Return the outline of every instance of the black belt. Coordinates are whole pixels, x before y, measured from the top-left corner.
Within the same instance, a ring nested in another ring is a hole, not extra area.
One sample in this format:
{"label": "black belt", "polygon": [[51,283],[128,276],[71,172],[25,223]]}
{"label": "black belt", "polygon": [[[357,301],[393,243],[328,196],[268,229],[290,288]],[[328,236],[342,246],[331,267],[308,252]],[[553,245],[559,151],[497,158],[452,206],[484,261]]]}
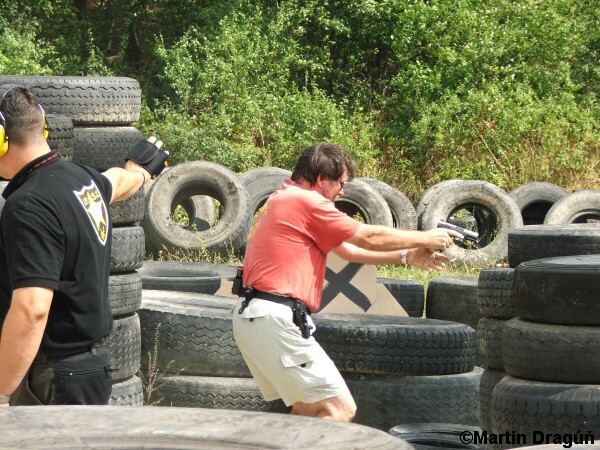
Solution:
{"label": "black belt", "polygon": [[[264,292],[251,287],[246,287],[244,294],[245,300],[243,301],[239,310],[238,309],[238,314],[242,314],[243,310],[247,307],[250,301],[254,298],[262,299],[276,303],[285,305],[291,308],[294,324],[298,326],[301,332],[303,338],[308,339],[311,335],[311,328],[308,323],[306,316],[312,313],[305,303],[295,298],[281,295]],[[255,320],[251,318],[250,321]]]}
{"label": "black belt", "polygon": [[[252,298],[258,298],[285,305],[291,308],[294,308],[298,300],[292,297],[275,294],[269,293],[255,289],[251,297]],[[307,306],[306,311],[309,315],[311,314],[310,310]]]}
{"label": "black belt", "polygon": [[34,360],[46,360],[54,358],[82,353],[90,351],[90,352],[95,353],[96,349],[102,347],[108,347],[106,339],[102,338],[97,342],[87,346],[76,347],[68,349],[58,349],[40,348]]}
{"label": "black belt", "polygon": [[258,290],[254,290],[253,294],[252,294],[251,298],[258,298],[285,305],[290,307],[294,307],[296,299],[292,297],[275,294],[269,293],[262,291]]}

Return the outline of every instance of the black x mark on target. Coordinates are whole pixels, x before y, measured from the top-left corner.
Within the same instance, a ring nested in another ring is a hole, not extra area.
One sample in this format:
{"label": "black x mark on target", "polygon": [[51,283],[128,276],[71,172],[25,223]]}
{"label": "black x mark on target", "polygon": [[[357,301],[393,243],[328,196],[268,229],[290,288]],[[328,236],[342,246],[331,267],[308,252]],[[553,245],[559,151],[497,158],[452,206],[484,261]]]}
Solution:
{"label": "black x mark on target", "polygon": [[321,309],[326,306],[340,293],[344,294],[347,298],[360,307],[366,312],[370,308],[371,304],[367,296],[350,283],[352,279],[364,265],[357,263],[348,263],[338,274],[329,268],[326,268],[326,279],[328,283],[322,294],[321,305]]}

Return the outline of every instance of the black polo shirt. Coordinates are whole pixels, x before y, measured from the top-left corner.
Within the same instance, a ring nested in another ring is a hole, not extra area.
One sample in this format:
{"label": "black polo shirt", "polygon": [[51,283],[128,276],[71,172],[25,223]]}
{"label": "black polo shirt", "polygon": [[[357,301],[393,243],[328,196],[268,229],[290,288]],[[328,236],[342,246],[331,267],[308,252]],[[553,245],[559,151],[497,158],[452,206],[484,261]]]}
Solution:
{"label": "black polo shirt", "polygon": [[42,344],[46,348],[66,350],[89,345],[108,335],[112,327],[112,318],[108,296],[108,279],[110,271],[111,235],[111,224],[108,206],[112,193],[112,187],[108,179],[95,170],[63,160],[54,153],[48,153],[27,165],[11,180],[2,194],[6,200],[0,219],[0,315],[2,321],[9,309],[13,289],[25,287],[48,287],[55,291]]}

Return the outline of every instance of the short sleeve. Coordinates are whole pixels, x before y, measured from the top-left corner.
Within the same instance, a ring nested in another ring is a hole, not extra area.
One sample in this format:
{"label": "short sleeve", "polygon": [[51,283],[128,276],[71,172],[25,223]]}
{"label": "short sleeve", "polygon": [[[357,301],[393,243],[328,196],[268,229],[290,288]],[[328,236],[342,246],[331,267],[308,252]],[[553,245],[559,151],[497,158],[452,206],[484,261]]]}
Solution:
{"label": "short sleeve", "polygon": [[323,200],[316,203],[309,216],[307,227],[313,240],[322,252],[326,254],[354,235],[358,229],[360,223],[337,209],[331,201]]}
{"label": "short sleeve", "polygon": [[111,200],[113,191],[113,187],[111,182],[109,178],[98,171],[94,169],[87,166],[81,165],[81,167],[91,175],[93,179],[104,198],[106,204],[109,205]]}
{"label": "short sleeve", "polygon": [[47,211],[29,207],[21,209],[14,209],[2,217],[2,231],[5,244],[6,258],[11,289],[23,287],[48,287],[56,290],[58,286],[64,255],[64,239],[62,228],[55,217]]}

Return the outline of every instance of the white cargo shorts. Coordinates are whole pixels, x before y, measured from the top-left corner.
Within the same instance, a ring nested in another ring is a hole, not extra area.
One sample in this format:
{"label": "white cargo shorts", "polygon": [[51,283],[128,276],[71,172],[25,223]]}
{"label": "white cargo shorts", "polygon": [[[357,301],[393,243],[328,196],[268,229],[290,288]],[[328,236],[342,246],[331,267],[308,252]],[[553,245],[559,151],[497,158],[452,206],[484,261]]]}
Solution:
{"label": "white cargo shorts", "polygon": [[[292,309],[288,306],[257,298],[252,299],[243,312],[239,314],[243,298],[240,298],[232,310],[234,338],[265,400],[269,401],[281,398],[288,407],[297,402],[312,403],[345,394],[350,394],[346,384],[333,362],[312,336],[308,339],[303,338],[299,329],[293,322]],[[308,321],[312,333],[316,329],[309,315]]]}

